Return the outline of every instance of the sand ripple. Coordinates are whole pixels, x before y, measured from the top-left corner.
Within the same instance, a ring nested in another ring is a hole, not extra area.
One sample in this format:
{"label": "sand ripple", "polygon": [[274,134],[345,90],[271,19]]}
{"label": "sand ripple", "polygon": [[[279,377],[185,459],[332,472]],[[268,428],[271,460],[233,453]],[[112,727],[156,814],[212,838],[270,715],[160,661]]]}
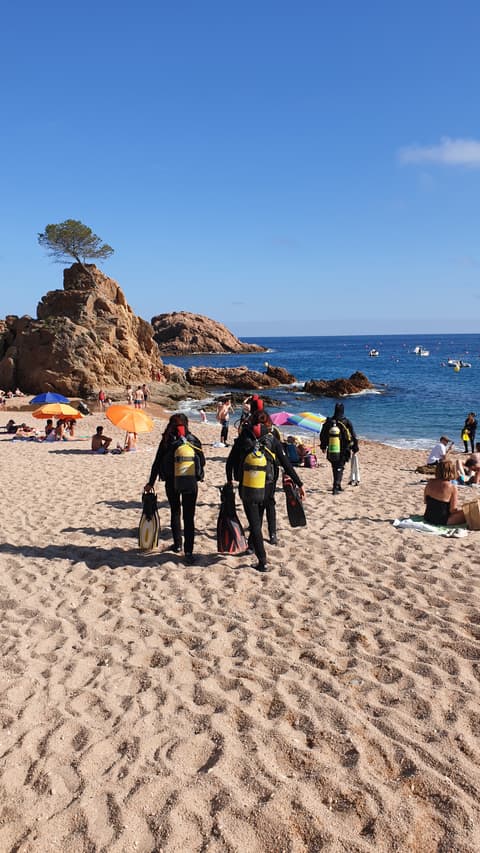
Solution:
{"label": "sand ripple", "polygon": [[[475,853],[480,823],[480,630],[478,533],[461,540],[436,539],[391,527],[392,517],[421,509],[421,484],[413,472],[419,454],[362,445],[362,486],[332,499],[328,467],[306,472],[308,527],[299,532],[289,529],[279,492],[279,548],[269,548],[271,571],[262,577],[251,569],[252,558],[220,558],[215,552],[215,525],[224,451],[208,447],[207,483],[201,490],[198,518],[198,565],[188,568],[167,549],[152,555],[138,553],[135,540],[142,490],[154,453],[104,459],[66,450],[83,450],[81,442],[58,448],[0,441],[2,526],[0,546],[1,680],[0,719],[0,849],[6,851],[89,851],[303,853],[321,851],[449,851]],[[170,543],[166,510],[162,507],[162,550]],[[198,427],[199,436],[214,438],[211,429]],[[141,443],[153,447],[160,430]]]}

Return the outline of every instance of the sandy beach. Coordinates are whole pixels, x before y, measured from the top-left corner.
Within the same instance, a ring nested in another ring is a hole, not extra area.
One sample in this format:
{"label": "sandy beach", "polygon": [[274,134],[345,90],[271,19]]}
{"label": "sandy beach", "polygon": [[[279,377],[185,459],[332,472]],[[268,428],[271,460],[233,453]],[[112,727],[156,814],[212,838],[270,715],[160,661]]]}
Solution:
{"label": "sandy beach", "polygon": [[[124,853],[293,853],[391,851],[476,853],[480,843],[480,532],[458,540],[394,529],[392,519],[422,511],[422,477],[414,472],[426,455],[361,441],[361,485],[332,498],[330,465],[322,458],[319,469],[300,471],[306,487],[307,528],[289,528],[281,490],[277,497],[279,547],[267,546],[270,571],[263,576],[252,569],[253,557],[220,557],[216,552],[216,520],[227,449],[212,447],[220,432],[216,425],[191,424],[204,445],[207,461],[205,483],[200,486],[197,516],[196,566],[187,568],[171,550],[168,509],[162,484],[158,484],[162,533],[158,552],[141,553],[136,543],[142,492],[164,424],[157,418],[153,433],[140,436],[138,454],[94,456],[86,440],[50,444],[16,441],[0,434],[1,482],[0,596],[2,645],[0,779],[0,851],[16,852]],[[115,443],[124,436],[97,413],[78,423],[78,435],[90,436],[101,422]],[[472,497],[472,489],[461,488],[462,501]],[[38,427],[30,413],[19,417]],[[2,424],[16,413],[2,412]]]}

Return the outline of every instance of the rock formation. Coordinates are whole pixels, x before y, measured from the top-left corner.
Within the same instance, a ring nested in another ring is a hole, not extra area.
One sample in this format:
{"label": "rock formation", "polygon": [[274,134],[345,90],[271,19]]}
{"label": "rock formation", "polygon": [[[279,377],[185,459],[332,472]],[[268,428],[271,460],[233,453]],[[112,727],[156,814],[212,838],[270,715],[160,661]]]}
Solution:
{"label": "rock formation", "polygon": [[282,384],[286,385],[295,383],[297,381],[294,375],[289,373],[286,369],[281,367],[275,366],[268,364],[266,371],[267,375],[277,380]]}
{"label": "rock formation", "polygon": [[161,354],[168,355],[183,355],[201,353],[234,353],[265,352],[265,348],[255,344],[243,343],[237,338],[222,324],[202,315],[185,312],[173,312],[153,317],[151,321],[154,331],[154,337],[157,343]]}
{"label": "rock formation", "polygon": [[101,386],[107,387],[149,381],[152,376],[165,379],[164,369],[152,333],[151,325],[134,314],[118,284],[92,265],[74,264],[64,271],[64,289],[48,292],[37,306],[37,320],[27,317],[8,317],[0,327],[0,387],[7,390],[19,387],[26,392],[55,391],[70,396],[88,396]]}
{"label": "rock formation", "polygon": [[195,386],[212,387],[227,387],[241,389],[252,390],[276,387],[281,384],[278,380],[266,374],[251,370],[246,367],[224,368],[191,367],[186,373],[186,377],[189,383]]}
{"label": "rock formation", "polygon": [[310,380],[305,383],[303,390],[314,395],[331,397],[335,398],[355,394],[364,390],[373,389],[374,387],[367,377],[362,372],[357,371],[348,378],[341,378],[330,380]]}

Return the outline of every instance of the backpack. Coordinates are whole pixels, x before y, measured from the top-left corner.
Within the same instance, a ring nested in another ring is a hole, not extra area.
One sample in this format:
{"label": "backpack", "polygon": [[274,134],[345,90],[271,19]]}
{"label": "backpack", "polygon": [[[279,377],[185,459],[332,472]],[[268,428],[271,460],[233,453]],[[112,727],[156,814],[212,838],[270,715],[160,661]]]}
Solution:
{"label": "backpack", "polygon": [[203,468],[200,457],[196,450],[195,446],[186,438],[182,437],[175,445],[173,458],[174,464],[174,490],[180,493],[196,492],[197,485],[197,481],[202,480],[204,475]]}
{"label": "backpack", "polygon": [[316,468],[318,464],[317,457],[314,453],[307,453],[304,458],[304,467],[307,468]]}

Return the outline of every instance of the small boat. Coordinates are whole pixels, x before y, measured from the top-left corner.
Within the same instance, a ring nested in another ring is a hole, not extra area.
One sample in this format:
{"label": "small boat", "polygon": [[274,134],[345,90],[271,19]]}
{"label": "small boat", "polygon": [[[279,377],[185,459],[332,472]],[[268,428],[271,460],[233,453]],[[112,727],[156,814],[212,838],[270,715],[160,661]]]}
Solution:
{"label": "small boat", "polygon": [[456,359],[449,359],[447,363],[448,365],[453,367],[456,369],[467,368],[471,368],[471,363],[462,360]]}
{"label": "small boat", "polygon": [[375,349],[371,349],[369,352],[369,357],[378,357],[379,355],[379,351]]}
{"label": "small boat", "polygon": [[425,357],[427,357],[430,355],[430,351],[426,349],[425,350],[422,346],[418,346],[413,349],[414,354]]}

